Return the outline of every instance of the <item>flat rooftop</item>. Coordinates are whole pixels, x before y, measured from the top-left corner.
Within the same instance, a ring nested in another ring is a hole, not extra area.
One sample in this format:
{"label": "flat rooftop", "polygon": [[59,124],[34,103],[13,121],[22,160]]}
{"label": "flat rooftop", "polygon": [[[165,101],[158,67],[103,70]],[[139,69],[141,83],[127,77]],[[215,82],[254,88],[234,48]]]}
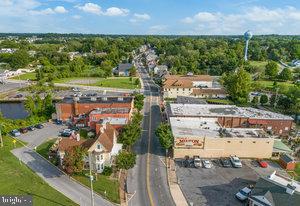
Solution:
{"label": "flat rooftop", "polygon": [[78,103],[101,103],[105,104],[110,103],[131,103],[133,99],[133,97],[123,97],[125,96],[119,97],[115,97],[116,96],[112,97],[82,97],[78,98],[74,97],[66,97],[61,101],[58,103],[66,103],[71,104],[75,102],[75,101]]}
{"label": "flat rooftop", "polygon": [[254,108],[250,107],[238,107],[234,105],[224,105],[202,104],[177,104],[173,103],[168,106],[167,110],[169,116],[177,116],[200,117],[242,117],[254,119],[268,119],[289,120],[293,120],[293,118],[289,116],[278,113],[268,111]]}
{"label": "flat rooftop", "polygon": [[96,114],[126,114],[130,113],[131,109],[129,108],[97,108],[93,110],[90,113],[91,115]]}
{"label": "flat rooftop", "polygon": [[235,138],[266,138],[268,137],[265,132],[261,129],[251,128],[222,128],[218,123],[216,118],[212,118],[190,117],[170,117],[170,121],[172,132],[175,138],[190,137],[200,137],[219,138],[223,137],[230,138],[230,137]]}
{"label": "flat rooftop", "polygon": [[100,121],[98,121],[102,124],[104,124],[108,123],[112,125],[123,125],[127,124],[128,120],[127,118],[110,118],[112,117],[108,118],[100,119]]}

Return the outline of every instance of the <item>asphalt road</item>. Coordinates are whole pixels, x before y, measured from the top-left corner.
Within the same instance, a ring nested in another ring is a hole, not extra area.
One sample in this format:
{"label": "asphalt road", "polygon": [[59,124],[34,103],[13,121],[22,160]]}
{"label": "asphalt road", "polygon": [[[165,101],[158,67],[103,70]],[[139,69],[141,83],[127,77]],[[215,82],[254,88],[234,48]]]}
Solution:
{"label": "asphalt road", "polygon": [[157,137],[155,135],[155,130],[161,120],[161,116],[159,106],[159,89],[150,79],[145,70],[139,69],[144,85],[144,95],[146,96],[144,108],[143,132],[140,139],[136,144],[134,148],[135,152],[138,154],[137,159],[137,163],[135,167],[129,171],[127,179],[127,190],[130,195],[128,205],[131,206],[139,205],[148,206],[168,206],[175,205],[171,196],[168,185],[167,180],[166,167],[164,162],[165,160],[165,150],[161,147]]}

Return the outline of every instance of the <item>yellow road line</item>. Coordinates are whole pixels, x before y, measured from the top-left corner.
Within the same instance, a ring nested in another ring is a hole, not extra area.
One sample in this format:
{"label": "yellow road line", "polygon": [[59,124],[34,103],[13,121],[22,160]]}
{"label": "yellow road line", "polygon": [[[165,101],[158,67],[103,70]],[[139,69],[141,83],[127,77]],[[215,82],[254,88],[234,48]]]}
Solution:
{"label": "yellow road line", "polygon": [[154,203],[150,187],[150,154],[151,138],[151,109],[152,101],[151,103],[152,99],[151,92],[150,93],[150,106],[149,117],[149,121],[148,138],[148,145],[147,162],[147,169],[146,176],[147,180],[146,178],[147,192],[149,197],[150,203],[151,206],[154,206]]}

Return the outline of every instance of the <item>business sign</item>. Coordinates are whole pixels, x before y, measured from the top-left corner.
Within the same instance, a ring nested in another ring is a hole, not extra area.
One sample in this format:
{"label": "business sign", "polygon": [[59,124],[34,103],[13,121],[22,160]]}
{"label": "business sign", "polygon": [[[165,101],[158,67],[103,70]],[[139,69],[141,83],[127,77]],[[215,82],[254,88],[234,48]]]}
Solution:
{"label": "business sign", "polygon": [[201,148],[203,147],[203,143],[202,140],[198,139],[184,138],[177,138],[176,141],[175,146],[182,147],[182,146],[193,147],[201,147]]}

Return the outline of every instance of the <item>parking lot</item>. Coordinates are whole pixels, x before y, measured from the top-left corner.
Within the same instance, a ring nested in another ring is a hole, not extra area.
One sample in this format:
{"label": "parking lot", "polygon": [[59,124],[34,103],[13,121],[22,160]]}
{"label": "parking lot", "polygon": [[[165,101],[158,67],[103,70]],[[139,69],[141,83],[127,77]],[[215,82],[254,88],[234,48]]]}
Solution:
{"label": "parking lot", "polygon": [[184,167],[182,161],[176,161],[176,172],[178,181],[185,196],[190,204],[196,206],[209,205],[213,206],[217,205],[228,206],[246,205],[235,198],[235,196],[238,190],[250,185],[255,185],[256,180],[261,176],[265,176],[271,174],[275,170],[280,172],[278,173],[285,173],[276,163],[268,162],[269,164],[268,168],[260,168],[256,162],[257,161],[246,160],[242,160],[243,166],[242,168],[225,168],[220,165],[218,161],[213,161],[213,167],[209,169],[202,168]]}
{"label": "parking lot", "polygon": [[29,131],[26,133],[22,134],[17,138],[23,141],[28,143],[27,147],[33,148],[39,145],[51,137],[58,137],[59,131],[67,127],[66,126],[58,125],[57,125],[53,123],[45,123],[44,126],[44,128],[40,129],[36,129],[33,131]]}

